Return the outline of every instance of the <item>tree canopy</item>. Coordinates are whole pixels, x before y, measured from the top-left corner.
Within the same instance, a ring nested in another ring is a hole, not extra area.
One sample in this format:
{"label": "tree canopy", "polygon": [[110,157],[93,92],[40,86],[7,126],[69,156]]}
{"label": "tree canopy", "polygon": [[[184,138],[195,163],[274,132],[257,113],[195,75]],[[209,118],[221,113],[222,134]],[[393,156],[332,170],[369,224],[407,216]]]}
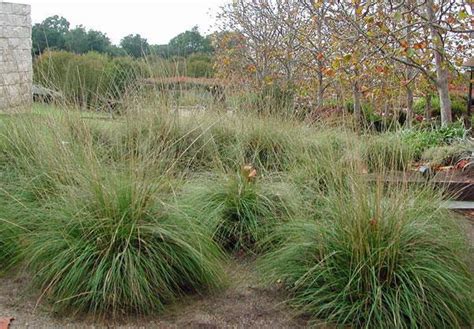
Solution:
{"label": "tree canopy", "polygon": [[75,53],[80,54],[86,53],[90,51],[95,51],[101,53],[105,53],[109,52],[109,48],[111,47],[111,43],[109,39],[106,35],[99,31],[91,30],[87,31],[81,24],[75,28],[68,31],[65,36],[65,46],[67,50]]}
{"label": "tree canopy", "polygon": [[42,52],[47,48],[52,49],[64,49],[65,47],[66,34],[68,33],[70,24],[65,18],[55,15],[45,19],[42,23],[38,23],[32,26],[32,35],[33,51],[36,55]]}
{"label": "tree canopy", "polygon": [[194,26],[192,29],[179,34],[175,38],[171,39],[168,45],[168,49],[169,55],[174,56],[188,56],[195,53],[211,53],[213,50],[210,39],[203,36],[200,33],[197,26]]}
{"label": "tree canopy", "polygon": [[416,1],[404,0],[397,2],[349,0],[334,1],[310,0],[236,0],[222,8],[218,18],[221,28],[216,35],[216,66],[218,76],[261,90],[271,86],[280,88],[309,99],[320,107],[331,101],[348,101],[351,97],[351,108],[357,120],[361,119],[364,102],[384,111],[380,115],[385,117],[390,109],[404,110],[409,125],[413,116],[413,103],[415,94],[437,91],[440,100],[442,125],[452,122],[449,82],[459,75],[461,59],[473,55],[469,35],[473,33],[467,4],[456,0],[441,1],[437,0]]}
{"label": "tree canopy", "polygon": [[149,44],[147,40],[138,34],[131,34],[126,36],[121,40],[120,45],[125,51],[129,55],[136,58],[141,57],[149,53]]}
{"label": "tree canopy", "polygon": [[47,49],[54,50],[64,50],[79,54],[82,54],[91,51],[108,54],[112,56],[123,56],[128,55],[135,58],[142,57],[151,54],[167,58],[175,56],[187,57],[193,54],[211,54],[213,51],[210,38],[202,35],[196,26],[189,30],[179,34],[170,40],[169,44],[159,45],[150,45],[147,39],[138,34],[131,34],[123,37],[119,45],[113,45],[107,35],[100,31],[88,29],[82,24],[70,29],[70,23],[63,17],[56,15],[47,18],[40,23],[35,24],[32,29],[33,51],[34,55],[39,55]]}

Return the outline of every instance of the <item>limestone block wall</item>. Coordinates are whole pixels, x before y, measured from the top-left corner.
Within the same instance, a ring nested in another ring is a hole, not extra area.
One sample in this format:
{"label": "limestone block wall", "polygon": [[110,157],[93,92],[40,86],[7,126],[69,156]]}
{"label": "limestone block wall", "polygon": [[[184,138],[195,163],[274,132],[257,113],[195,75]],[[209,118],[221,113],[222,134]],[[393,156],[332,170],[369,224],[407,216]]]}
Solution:
{"label": "limestone block wall", "polygon": [[0,110],[20,107],[30,105],[32,100],[32,59],[31,50],[32,46],[31,35],[31,7],[28,5],[4,2],[0,1]]}

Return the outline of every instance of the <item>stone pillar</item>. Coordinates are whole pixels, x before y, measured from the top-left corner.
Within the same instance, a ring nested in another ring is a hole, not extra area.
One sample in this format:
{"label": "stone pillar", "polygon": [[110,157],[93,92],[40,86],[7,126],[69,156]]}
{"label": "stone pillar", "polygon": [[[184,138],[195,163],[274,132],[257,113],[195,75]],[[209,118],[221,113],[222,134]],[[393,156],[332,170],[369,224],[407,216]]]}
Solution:
{"label": "stone pillar", "polygon": [[32,47],[31,32],[31,7],[28,5],[4,2],[0,1],[0,110],[7,110],[30,106],[32,101],[32,58],[31,51]]}

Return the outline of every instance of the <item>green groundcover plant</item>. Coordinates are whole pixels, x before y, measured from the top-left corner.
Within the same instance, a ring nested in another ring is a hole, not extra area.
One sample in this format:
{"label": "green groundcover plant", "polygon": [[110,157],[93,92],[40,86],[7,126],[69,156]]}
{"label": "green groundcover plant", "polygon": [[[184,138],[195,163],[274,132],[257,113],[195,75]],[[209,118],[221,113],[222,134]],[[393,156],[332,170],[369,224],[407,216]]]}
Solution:
{"label": "green groundcover plant", "polygon": [[422,156],[423,152],[431,147],[435,147],[439,146],[448,145],[458,142],[464,138],[466,134],[466,131],[461,122],[457,122],[450,125],[437,128],[432,128],[430,127],[418,129],[414,129],[402,131],[401,136],[403,144],[411,147],[415,160],[419,160]]}
{"label": "green groundcover plant", "polygon": [[459,160],[468,158],[472,153],[472,146],[467,142],[459,142],[451,145],[448,145],[436,147],[432,147],[424,151],[421,160],[427,162],[432,166],[446,166],[455,165]]}

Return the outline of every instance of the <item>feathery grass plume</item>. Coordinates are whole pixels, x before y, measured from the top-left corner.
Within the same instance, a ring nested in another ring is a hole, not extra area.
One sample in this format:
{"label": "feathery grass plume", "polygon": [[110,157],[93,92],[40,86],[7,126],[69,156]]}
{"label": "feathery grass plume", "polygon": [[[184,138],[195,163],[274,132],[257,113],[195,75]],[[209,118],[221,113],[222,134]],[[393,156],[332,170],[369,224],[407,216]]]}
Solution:
{"label": "feathery grass plume", "polygon": [[357,175],[353,175],[344,181],[338,180],[318,198],[318,206],[314,210],[314,218],[291,221],[276,228],[274,240],[283,241],[274,250],[265,255],[259,267],[267,284],[282,282],[290,292],[290,304],[300,311],[315,320],[324,320],[342,326],[348,325],[360,328],[459,328],[472,323],[474,280],[468,266],[469,253],[464,232],[452,213],[439,208],[440,195],[428,187],[411,189],[403,185],[384,186],[380,180],[375,186]]}
{"label": "feathery grass plume", "polygon": [[257,171],[252,165],[243,165],[240,172],[204,179],[196,179],[186,186],[183,194],[181,206],[202,224],[208,228],[216,241],[227,250],[234,251],[243,250],[257,253],[263,246],[258,244],[267,236],[274,226],[281,223],[294,213],[299,201],[297,193],[289,184],[280,181],[258,178]]}
{"label": "feathery grass plume", "polygon": [[118,171],[100,167],[82,174],[80,185],[67,188],[60,198],[50,198],[42,211],[48,214],[40,228],[28,235],[29,243],[25,252],[28,257],[27,267],[35,274],[34,281],[40,288],[43,296],[47,297],[57,308],[101,314],[119,315],[125,312],[141,314],[159,310],[185,293],[194,292],[202,293],[210,289],[217,288],[223,283],[222,254],[218,247],[200,226],[159,199],[162,194],[159,180],[149,179],[143,171],[132,167],[127,171]]}

